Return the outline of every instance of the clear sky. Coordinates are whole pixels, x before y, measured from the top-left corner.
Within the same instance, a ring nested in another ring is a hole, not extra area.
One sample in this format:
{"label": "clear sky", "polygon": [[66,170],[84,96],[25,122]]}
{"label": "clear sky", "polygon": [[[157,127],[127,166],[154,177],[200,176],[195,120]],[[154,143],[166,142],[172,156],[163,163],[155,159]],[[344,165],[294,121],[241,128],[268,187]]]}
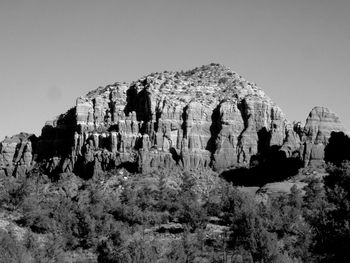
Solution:
{"label": "clear sky", "polygon": [[345,126],[350,129],[349,105],[350,99],[350,0],[241,0],[197,0],[138,0],[91,1],[87,0],[41,0],[0,0],[0,138],[23,131],[39,134],[45,122],[74,106],[76,98],[95,88],[119,81],[131,81],[154,71],[189,69],[213,62],[224,64],[249,80],[256,83],[279,105],[290,120],[304,121],[313,106],[326,106],[338,114]]}

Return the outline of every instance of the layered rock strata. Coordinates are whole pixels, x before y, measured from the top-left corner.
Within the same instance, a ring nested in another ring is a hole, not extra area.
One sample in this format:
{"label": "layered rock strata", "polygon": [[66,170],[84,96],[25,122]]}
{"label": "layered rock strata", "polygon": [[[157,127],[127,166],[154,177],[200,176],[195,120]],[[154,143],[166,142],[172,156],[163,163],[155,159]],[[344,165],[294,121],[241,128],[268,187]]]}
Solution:
{"label": "layered rock strata", "polygon": [[312,165],[318,165],[324,163],[326,145],[328,144],[332,132],[346,132],[344,127],[336,114],[323,107],[314,107],[307,118],[303,133],[302,139],[303,143],[301,151],[305,166]]}
{"label": "layered rock strata", "polygon": [[18,176],[26,175],[25,174],[33,165],[34,158],[33,154],[35,151],[35,146],[37,138],[36,139],[35,135],[24,133],[19,134],[6,139],[0,143],[0,175],[4,175],[9,176],[9,175]]}
{"label": "layered rock strata", "polygon": [[[27,154],[23,160],[29,167],[34,160],[43,164],[48,172],[75,172],[84,176],[88,176],[117,167],[122,167],[141,172],[148,172],[160,167],[171,169],[177,166],[187,169],[211,167],[216,170],[222,170],[233,166],[248,165],[252,158],[264,154],[270,147],[276,147],[285,153],[286,158],[293,157],[305,158],[305,165],[320,157],[320,142],[323,146],[329,137],[330,131],[341,130],[340,125],[333,115],[324,110],[317,109],[312,111],[303,130],[300,124],[291,125],[286,119],[280,108],[255,84],[246,80],[236,73],[219,64],[211,64],[185,72],[167,72],[150,74],[130,84],[118,83],[99,88],[76,100],[76,106],[53,121],[46,124],[37,143],[35,151],[25,150],[20,151]],[[0,162],[3,166],[12,162],[12,166],[16,166],[18,153],[13,154],[15,145],[10,146],[3,142],[1,147]],[[22,149],[30,149],[29,145]]]}
{"label": "layered rock strata", "polygon": [[[42,152],[48,152],[44,146],[48,144],[53,156],[68,154],[70,159],[70,169],[74,169],[78,162],[82,166],[94,163],[93,167],[100,169],[132,163],[138,170],[143,172],[162,167],[171,168],[178,165],[184,168],[213,167],[217,171],[231,166],[249,164],[250,158],[259,153],[259,135],[264,131],[265,147],[284,144],[287,133],[291,128],[280,108],[271,101],[259,87],[243,78],[226,67],[216,64],[212,64],[186,72],[167,72],[151,74],[130,84],[119,83],[98,89],[77,100],[75,111],[75,127],[74,132],[69,139],[69,132],[65,132],[62,124],[55,123],[47,130],[60,129],[52,138],[53,142],[44,142],[41,138],[38,148],[45,148]],[[71,140],[71,150],[67,152],[57,149],[64,146],[61,137],[66,142]],[[43,130],[43,137],[47,137],[47,132]]]}

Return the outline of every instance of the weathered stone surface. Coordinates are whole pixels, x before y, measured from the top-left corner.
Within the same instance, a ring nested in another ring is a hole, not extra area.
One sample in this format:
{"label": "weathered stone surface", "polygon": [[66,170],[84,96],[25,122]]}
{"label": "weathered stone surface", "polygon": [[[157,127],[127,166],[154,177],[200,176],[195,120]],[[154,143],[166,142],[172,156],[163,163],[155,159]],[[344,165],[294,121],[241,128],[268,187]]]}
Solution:
{"label": "weathered stone surface", "polygon": [[300,124],[291,125],[286,119],[280,108],[255,84],[245,80],[236,73],[219,64],[211,64],[185,72],[173,72],[153,73],[129,84],[119,82],[105,87],[101,87],[76,100],[76,106],[45,125],[35,148],[27,141],[1,144],[0,164],[11,172],[20,161],[28,168],[34,160],[40,163],[50,173],[76,173],[86,177],[90,177],[117,167],[123,167],[132,171],[147,172],[160,168],[172,169],[177,166],[186,169],[213,167],[216,171],[235,166],[249,165],[252,157],[261,156],[272,147],[280,149],[288,157],[301,157],[306,165],[315,160],[322,160],[324,156],[324,147],[332,131],[339,131],[343,129],[337,117],[324,108],[315,108],[311,113],[303,130]]}
{"label": "weathered stone surface", "polygon": [[280,150],[282,152],[284,152],[286,158],[298,158],[302,159],[303,157],[301,153],[302,143],[301,139],[303,131],[302,130],[301,123],[299,122],[297,123],[293,123],[293,129],[287,129],[286,137]]}
{"label": "weathered stone surface", "polygon": [[[141,171],[147,171],[161,167],[171,168],[178,165],[184,168],[209,167],[219,170],[232,166],[249,164],[251,157],[259,153],[259,132],[264,130],[266,134],[266,147],[283,144],[289,125],[282,112],[264,93],[260,88],[223,66],[216,63],[185,72],[167,72],[151,74],[130,84],[119,83],[95,90],[77,100],[75,109],[59,118],[44,129],[39,144],[39,157],[46,158],[49,151],[53,170],[61,163],[61,172],[65,172],[63,166],[69,170],[87,166],[97,170],[126,165],[130,165]],[[75,121],[70,120],[74,110]],[[51,158],[55,156],[59,157],[60,161]]]}
{"label": "weathered stone surface", "polygon": [[37,137],[36,139],[35,135],[25,133],[21,133],[13,136],[11,138],[7,138],[0,143],[0,173],[7,175],[19,176],[23,175],[32,167],[33,163],[33,143],[35,147]]}
{"label": "weathered stone surface", "polygon": [[302,139],[303,143],[301,150],[305,166],[312,165],[316,165],[320,164],[324,162],[325,148],[328,143],[330,137],[332,132],[345,132],[345,128],[344,128],[336,114],[323,107],[314,107],[307,118],[303,133]]}

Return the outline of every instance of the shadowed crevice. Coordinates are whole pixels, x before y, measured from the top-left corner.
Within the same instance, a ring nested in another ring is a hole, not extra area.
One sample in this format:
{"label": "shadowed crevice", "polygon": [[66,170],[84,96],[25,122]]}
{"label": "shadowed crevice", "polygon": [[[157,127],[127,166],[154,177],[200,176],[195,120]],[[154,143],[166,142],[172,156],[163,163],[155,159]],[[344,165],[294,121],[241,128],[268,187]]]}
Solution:
{"label": "shadowed crevice", "polygon": [[288,158],[283,151],[280,151],[280,146],[272,146],[267,150],[265,154],[260,154],[256,155],[251,158],[251,163],[249,168],[241,167],[223,172],[220,176],[228,181],[233,183],[234,185],[245,186],[262,186],[268,183],[279,181],[282,181],[288,178],[297,174],[300,167],[302,167],[302,161],[298,158]]}

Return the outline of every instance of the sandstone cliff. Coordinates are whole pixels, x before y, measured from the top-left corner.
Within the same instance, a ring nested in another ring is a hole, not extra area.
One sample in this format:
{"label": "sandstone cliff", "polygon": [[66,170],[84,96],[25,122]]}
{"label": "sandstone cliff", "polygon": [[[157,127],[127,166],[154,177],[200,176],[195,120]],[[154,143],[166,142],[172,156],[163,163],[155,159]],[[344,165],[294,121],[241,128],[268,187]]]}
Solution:
{"label": "sandstone cliff", "polygon": [[325,154],[325,148],[331,136],[331,132],[345,132],[345,128],[344,128],[336,114],[323,107],[314,107],[307,118],[303,133],[303,139],[302,137],[303,144],[301,150],[305,166],[312,165],[317,165],[324,162]]}
{"label": "sandstone cliff", "polygon": [[10,175],[25,174],[33,165],[34,158],[33,154],[35,151],[35,145],[37,139],[35,135],[24,133],[19,134],[6,139],[0,143],[0,175]]}
{"label": "sandstone cliff", "polygon": [[[226,67],[218,64],[211,64],[183,72],[171,72],[153,73],[132,83],[118,83],[99,88],[76,100],[76,106],[53,121],[46,124],[36,145],[36,150],[32,151],[30,144],[26,141],[9,144],[5,141],[1,144],[0,165],[8,167],[16,167],[20,159],[29,167],[34,160],[43,164],[48,172],[74,172],[88,177],[101,171],[105,171],[117,167],[123,167],[141,172],[147,172],[160,167],[171,169],[177,165],[184,169],[210,167],[218,171],[230,167],[250,164],[252,156],[259,156],[273,146],[280,147],[287,157],[297,157],[304,158],[307,165],[311,160],[323,158],[319,144],[325,145],[331,131],[342,130],[338,120],[325,109],[316,108],[311,112],[304,129],[297,125],[291,125],[286,119],[280,108],[255,84],[246,80]],[[22,149],[17,154],[16,147]]]}
{"label": "sandstone cliff", "polygon": [[[213,64],[185,72],[171,72],[155,73],[142,78],[130,84],[119,83],[98,89],[78,99],[75,108],[76,128],[72,138],[60,135],[70,133],[63,131],[65,125],[57,123],[46,129],[56,129],[61,130],[48,140],[46,138],[47,131],[43,131],[44,142],[41,138],[39,149],[48,148],[66,155],[71,153],[71,169],[79,165],[82,169],[87,166],[94,169],[104,169],[125,164],[133,164],[135,168],[143,172],[160,167],[171,168],[178,165],[184,168],[212,167],[219,170],[238,164],[248,164],[252,155],[258,154],[259,131],[265,130],[266,147],[273,145],[282,145],[290,127],[280,108],[273,103],[260,88],[244,79],[236,73],[225,67],[217,64]],[[71,152],[62,150],[62,136],[65,141],[71,139]],[[44,144],[57,144],[58,147],[46,146]]]}

